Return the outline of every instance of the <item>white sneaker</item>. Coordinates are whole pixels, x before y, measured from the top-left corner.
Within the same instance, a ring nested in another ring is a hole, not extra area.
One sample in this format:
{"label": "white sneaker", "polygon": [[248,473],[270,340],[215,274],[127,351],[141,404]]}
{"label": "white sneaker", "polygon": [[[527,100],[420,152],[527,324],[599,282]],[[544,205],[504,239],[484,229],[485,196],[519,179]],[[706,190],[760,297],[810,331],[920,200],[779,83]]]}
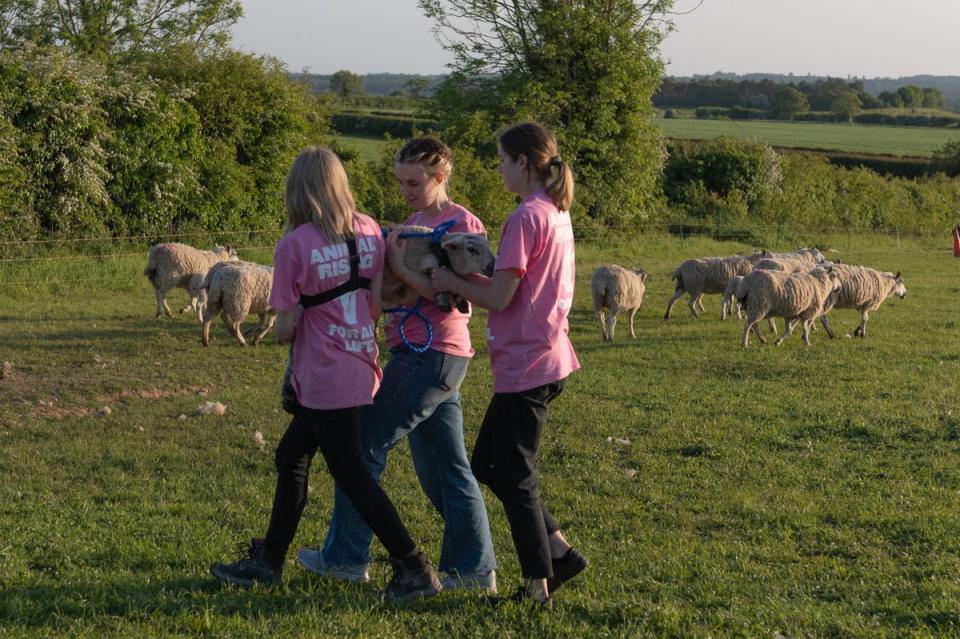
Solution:
{"label": "white sneaker", "polygon": [[453,570],[442,575],[441,580],[441,584],[444,590],[450,589],[451,590],[459,589],[464,590],[480,590],[490,594],[495,594],[497,591],[495,570],[490,570],[484,573],[468,574],[461,574],[457,571]]}
{"label": "white sneaker", "polygon": [[366,564],[351,565],[327,564],[321,551],[305,548],[299,551],[297,555],[298,562],[307,570],[315,574],[357,583],[368,583],[369,577]]}

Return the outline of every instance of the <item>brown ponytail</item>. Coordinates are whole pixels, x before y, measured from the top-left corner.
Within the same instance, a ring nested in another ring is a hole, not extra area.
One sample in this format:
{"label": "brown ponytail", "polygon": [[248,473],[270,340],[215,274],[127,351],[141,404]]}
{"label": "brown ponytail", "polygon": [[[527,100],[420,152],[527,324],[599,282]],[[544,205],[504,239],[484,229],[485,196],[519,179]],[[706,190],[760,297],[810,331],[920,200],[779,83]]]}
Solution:
{"label": "brown ponytail", "polygon": [[499,139],[500,147],[515,160],[521,155],[526,156],[529,168],[544,185],[547,194],[560,210],[569,211],[574,199],[574,181],[572,169],[560,157],[556,140],[552,134],[540,124],[533,122],[524,122],[513,126],[502,134]]}

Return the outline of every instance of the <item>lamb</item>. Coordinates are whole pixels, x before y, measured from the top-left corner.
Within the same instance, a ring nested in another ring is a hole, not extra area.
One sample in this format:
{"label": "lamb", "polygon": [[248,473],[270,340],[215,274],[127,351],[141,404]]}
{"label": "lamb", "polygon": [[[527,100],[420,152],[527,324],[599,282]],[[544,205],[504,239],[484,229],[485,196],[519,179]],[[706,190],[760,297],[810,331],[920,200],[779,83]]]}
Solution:
{"label": "lamb", "polygon": [[[727,314],[732,312],[731,307],[735,305],[738,319],[743,319],[742,311],[743,307],[739,300],[741,297],[745,297],[744,280],[744,276],[734,276],[730,281],[723,294],[721,310],[721,320],[725,320]],[[777,328],[773,318],[767,318],[767,323],[770,330],[773,334],[777,334]]]}
{"label": "lamb", "polygon": [[[165,315],[173,317],[165,298],[168,292],[176,287],[188,289],[194,274],[205,274],[213,264],[224,261],[236,261],[238,258],[235,250],[229,246],[216,246],[213,250],[205,251],[197,249],[185,244],[175,243],[163,243],[152,246],[148,253],[148,262],[144,272],[156,290],[157,311],[156,318]],[[191,303],[180,309],[181,314],[191,308],[196,308],[196,300],[191,296]]]}
{"label": "lamb", "polygon": [[746,306],[747,314],[742,339],[742,346],[747,348],[750,330],[754,331],[761,343],[766,343],[757,325],[762,318],[781,317],[787,319],[785,332],[775,343],[779,346],[792,332],[798,320],[803,322],[803,341],[809,347],[809,333],[814,320],[825,312],[828,307],[830,297],[840,291],[840,282],[832,267],[816,267],[808,273],[788,273],[780,271],[756,270],[745,277],[738,291],[739,301]]}
{"label": "lamb", "polygon": [[[206,306],[207,294],[204,284],[207,273],[194,273],[189,281],[188,290],[190,297],[190,304],[180,309],[180,313],[192,308],[197,313],[198,321],[203,322],[203,310]],[[232,262],[219,262],[215,267],[221,264],[234,263]]]}
{"label": "lamb", "polygon": [[[613,341],[617,313],[621,310],[627,311],[629,315],[631,337],[635,339],[634,318],[641,308],[645,291],[645,285],[648,275],[643,269],[629,270],[617,265],[602,265],[595,270],[591,279],[591,289],[594,308],[600,321],[603,341]],[[610,309],[608,317],[604,317],[604,308]]]}
{"label": "lamb", "polygon": [[712,257],[687,260],[677,268],[672,277],[676,282],[676,290],[667,307],[664,317],[668,321],[673,305],[686,292],[690,294],[689,306],[694,317],[699,317],[700,312],[703,312],[702,298],[703,294],[719,294],[724,292],[731,278],[738,275],[742,276],[750,273],[753,267],[750,258],[737,255],[726,257]]}
{"label": "lamb", "polygon": [[208,347],[210,325],[215,315],[220,314],[227,329],[237,340],[241,346],[248,346],[240,329],[241,323],[249,313],[256,313],[259,317],[259,324],[252,330],[256,334],[253,342],[254,346],[258,345],[275,323],[276,313],[268,304],[273,276],[273,267],[250,263],[238,263],[219,266],[209,271],[204,284],[207,291],[207,302],[203,317],[202,344]]}
{"label": "lamb", "polygon": [[[866,337],[866,326],[870,312],[875,310],[892,294],[904,299],[907,292],[900,273],[880,272],[871,268],[846,265],[835,265],[834,270],[838,277],[841,287],[839,293],[828,302],[827,312],[832,308],[846,308],[858,310],[861,314],[861,324],[854,330],[853,336]],[[824,328],[831,339],[836,337],[824,314],[820,319]]]}
{"label": "lamb", "polygon": [[[479,233],[445,233],[436,243],[432,243],[430,237],[411,237],[403,239],[404,253],[404,263],[410,270],[426,274],[433,268],[443,265],[442,258],[448,259],[451,270],[460,275],[482,273],[488,276],[492,275],[495,258],[490,248],[487,238]],[[384,308],[399,306],[412,306],[418,300],[418,293],[394,275],[387,265],[384,270],[382,289],[382,297]],[[443,311],[450,311],[453,305],[462,312],[468,312],[469,308],[466,301],[457,297],[452,305],[449,293],[437,292],[435,302]],[[432,233],[432,228],[420,226],[399,226],[401,233]]]}

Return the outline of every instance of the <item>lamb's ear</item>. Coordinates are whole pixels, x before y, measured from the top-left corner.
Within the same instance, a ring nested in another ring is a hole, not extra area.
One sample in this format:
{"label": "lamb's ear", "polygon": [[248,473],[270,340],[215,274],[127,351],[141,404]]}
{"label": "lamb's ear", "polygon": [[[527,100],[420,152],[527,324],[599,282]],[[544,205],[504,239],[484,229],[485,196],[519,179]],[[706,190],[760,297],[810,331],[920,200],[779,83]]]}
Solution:
{"label": "lamb's ear", "polygon": [[466,239],[463,235],[455,234],[449,234],[446,239],[441,242],[441,247],[446,250],[461,250],[465,246]]}
{"label": "lamb's ear", "polygon": [[895,281],[896,280],[900,280],[901,278],[901,272],[899,271],[897,271],[894,276]]}
{"label": "lamb's ear", "polygon": [[648,278],[648,274],[645,270],[641,269],[639,275],[641,282],[646,282],[647,278]]}

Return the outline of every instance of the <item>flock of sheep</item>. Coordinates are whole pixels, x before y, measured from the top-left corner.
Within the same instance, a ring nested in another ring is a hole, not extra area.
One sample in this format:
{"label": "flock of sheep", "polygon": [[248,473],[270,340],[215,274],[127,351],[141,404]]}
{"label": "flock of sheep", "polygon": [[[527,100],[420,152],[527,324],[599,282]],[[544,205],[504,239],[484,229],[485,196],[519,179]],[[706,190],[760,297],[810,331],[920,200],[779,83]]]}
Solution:
{"label": "flock of sheep", "polygon": [[[803,341],[809,346],[809,334],[817,317],[831,339],[835,335],[827,319],[827,313],[834,308],[857,309],[862,319],[853,335],[865,337],[869,313],[875,310],[892,294],[904,299],[907,293],[900,273],[881,272],[871,268],[830,262],[816,249],[802,248],[792,252],[774,254],[767,251],[756,252],[748,256],[707,257],[686,260],[673,272],[672,279],[676,281],[675,293],[668,303],[664,318],[668,320],[674,305],[685,293],[689,295],[689,308],[696,319],[704,310],[702,299],[704,294],[722,294],[721,321],[735,308],[738,318],[747,313],[741,343],[746,348],[751,331],[765,344],[758,322],[766,319],[772,332],[777,333],[773,318],[783,318],[785,322],[784,334],[776,340],[778,345],[791,334],[798,322],[803,322]],[[604,340],[612,341],[617,314],[622,310],[629,314],[631,337],[635,337],[633,320],[642,305],[648,275],[641,269],[634,272],[613,264],[596,268],[591,280],[591,293]]]}
{"label": "flock of sheep", "polygon": [[[785,328],[776,345],[791,335],[798,322],[803,322],[803,339],[807,346],[814,321],[819,318],[830,338],[835,336],[826,316],[832,308],[857,309],[862,319],[853,335],[865,338],[868,316],[893,294],[903,299],[907,293],[900,273],[881,272],[871,268],[830,262],[816,248],[783,253],[756,252],[748,256],[709,257],[686,260],[674,271],[675,291],[669,302],[663,319],[669,319],[674,304],[687,293],[689,309],[696,318],[704,311],[702,299],[705,294],[722,294],[721,321],[735,311],[739,319],[746,315],[741,344],[746,348],[751,330],[762,343],[766,343],[758,324],[766,318],[771,331],[777,333],[773,318],[784,318]],[[229,332],[242,347],[248,345],[239,326],[249,314],[258,314],[259,322],[247,335],[253,335],[253,344],[258,345],[275,323],[276,313],[268,304],[274,268],[238,259],[236,251],[228,246],[206,251],[176,242],[151,246],[145,273],[156,290],[156,316],[173,315],[164,297],[175,287],[187,289],[191,300],[179,312],[195,311],[202,325],[202,344],[209,345],[211,321],[219,314]],[[648,275],[643,269],[632,271],[616,265],[598,266],[591,279],[591,293],[604,341],[613,340],[618,312],[628,313],[631,337],[635,337],[634,318],[642,306]],[[485,236],[466,233],[447,233],[437,242],[420,237],[409,240],[405,260],[409,268],[425,272],[443,260],[458,274],[489,273],[495,260]],[[383,306],[410,306],[416,295],[388,272],[384,273]],[[448,307],[451,302],[439,296],[437,301]],[[429,230],[410,227],[411,232]]]}

